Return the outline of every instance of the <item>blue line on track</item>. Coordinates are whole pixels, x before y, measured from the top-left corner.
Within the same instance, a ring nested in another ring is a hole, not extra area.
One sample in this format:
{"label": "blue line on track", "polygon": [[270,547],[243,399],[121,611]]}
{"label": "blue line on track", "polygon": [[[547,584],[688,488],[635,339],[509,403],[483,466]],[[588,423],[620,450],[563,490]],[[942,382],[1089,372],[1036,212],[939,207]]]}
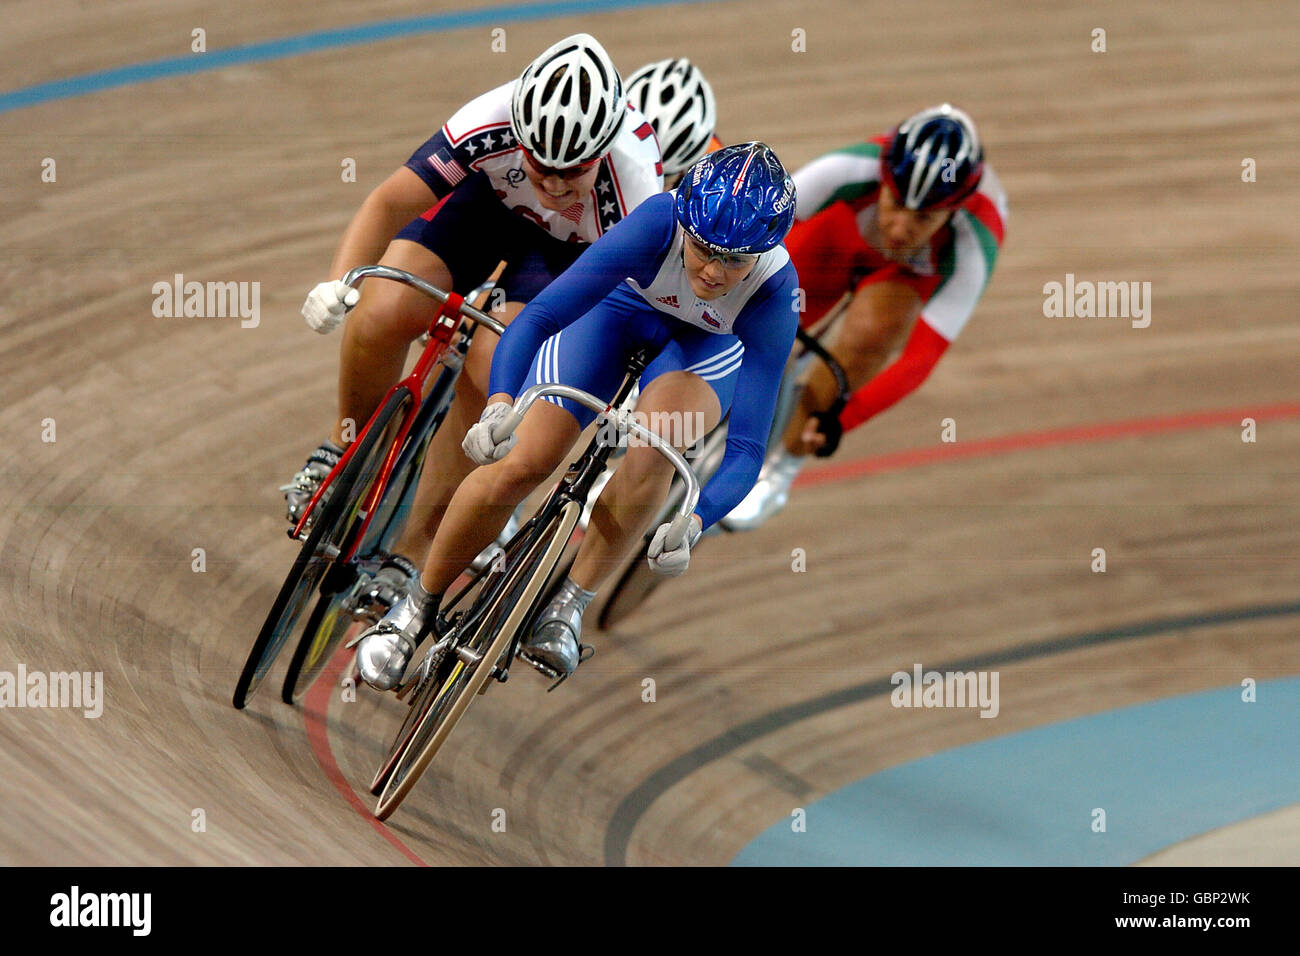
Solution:
{"label": "blue line on track", "polygon": [[297,35],[230,48],[149,61],[38,84],[0,94],[0,113],[53,101],[169,77],[188,75],[238,65],[270,61],[304,54],[429,33],[443,32],[481,25],[497,25],[577,15],[606,13],[620,10],[712,2],[718,0],[557,0],[553,2],[521,3],[376,22]]}

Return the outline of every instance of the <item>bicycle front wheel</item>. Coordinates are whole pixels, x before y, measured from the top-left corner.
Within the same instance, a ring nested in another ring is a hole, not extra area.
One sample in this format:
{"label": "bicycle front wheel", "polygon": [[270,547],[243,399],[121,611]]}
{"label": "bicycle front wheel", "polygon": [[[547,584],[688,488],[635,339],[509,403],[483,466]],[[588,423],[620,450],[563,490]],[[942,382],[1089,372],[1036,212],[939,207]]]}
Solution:
{"label": "bicycle front wheel", "polygon": [[383,440],[387,434],[390,443],[389,424],[400,416],[411,396],[406,389],[398,389],[387,401],[359,441],[360,445],[335,483],[289,573],[250,651],[233,695],[233,705],[241,710],[257,690],[290,637],[296,630],[313,592],[340,554],[365,491],[369,489],[388,449]]}
{"label": "bicycle front wheel", "polygon": [[[466,620],[480,619],[466,641],[457,641],[444,660],[451,663],[443,679],[429,681],[411,704],[417,715],[405,722],[387,761],[391,768],[379,794],[374,816],[386,820],[406,797],[494,671],[519,630],[529,622],[546,594],[545,587],[560,559],[581,516],[582,505],[572,500],[540,528],[516,564],[506,569],[504,584],[481,595],[488,604],[483,614],[478,607],[471,608]],[[382,767],[375,784],[379,784],[385,771]]]}

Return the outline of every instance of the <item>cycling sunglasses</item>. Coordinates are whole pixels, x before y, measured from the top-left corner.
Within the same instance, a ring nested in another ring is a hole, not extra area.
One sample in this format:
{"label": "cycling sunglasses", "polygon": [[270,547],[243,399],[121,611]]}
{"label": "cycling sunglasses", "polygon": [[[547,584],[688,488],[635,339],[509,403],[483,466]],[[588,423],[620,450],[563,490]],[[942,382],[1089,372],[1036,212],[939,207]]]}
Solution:
{"label": "cycling sunglasses", "polygon": [[696,258],[702,260],[704,265],[715,259],[727,270],[737,270],[753,265],[760,257],[756,254],[724,253],[715,252],[702,245],[688,235],[685,239],[685,244]]}
{"label": "cycling sunglasses", "polygon": [[541,164],[526,148],[520,148],[527,162],[536,172],[544,177],[554,176],[567,181],[577,179],[584,175],[599,163],[603,157],[599,157],[577,166],[564,169],[558,169]]}

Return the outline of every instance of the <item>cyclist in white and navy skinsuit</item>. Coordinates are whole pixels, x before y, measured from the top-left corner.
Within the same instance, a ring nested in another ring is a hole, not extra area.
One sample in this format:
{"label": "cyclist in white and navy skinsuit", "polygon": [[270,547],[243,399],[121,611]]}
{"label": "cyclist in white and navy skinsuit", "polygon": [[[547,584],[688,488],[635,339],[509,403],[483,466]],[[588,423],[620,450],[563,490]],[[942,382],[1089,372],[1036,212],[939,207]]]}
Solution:
{"label": "cyclist in white and navy skinsuit", "polygon": [[[410,344],[427,329],[437,310],[435,301],[400,283],[376,280],[355,291],[340,280],[350,268],[372,262],[409,272],[436,286],[466,294],[485,280],[502,259],[508,264],[496,285],[507,296],[497,318],[507,325],[524,305],[639,203],[662,190],[661,155],[651,122],[629,105],[618,71],[599,41],[586,34],[575,34],[549,47],[515,80],[481,94],[462,107],[363,203],[342,238],[331,270],[337,278],[316,285],[303,305],[304,319],[322,334],[341,326],[350,308],[340,355],[338,405],[331,433],[285,487],[287,518],[296,525],[326,476],[402,374]],[[473,467],[456,445],[482,412],[495,335],[475,335],[443,425],[431,440],[412,514],[375,577],[346,598],[349,611],[363,617],[391,608],[423,562],[438,519],[456,486]]]}
{"label": "cyclist in white and navy skinsuit", "polygon": [[[418,588],[363,638],[357,654],[363,678],[402,672],[444,592],[478,552],[493,540],[513,508],[561,463],[595,412],[558,398],[535,404],[512,437],[496,443],[490,433],[525,387],[541,382],[567,384],[611,400],[625,374],[628,355],[643,347],[653,356],[640,379],[639,413],[680,412],[679,421],[702,411],[707,432],[730,410],[727,450],[718,471],[703,489],[685,543],[666,551],[667,522],[656,531],[648,552],[651,568],[671,576],[687,570],[690,549],[701,533],[734,507],[753,485],[761,465],[781,377],[798,325],[795,270],[781,242],[793,220],[795,185],[771,149],[758,142],[719,149],[690,168],[676,191],[649,198],[591,247],[522,311],[503,335],[493,359],[487,408],[462,443],[467,454],[481,466],[460,485],[438,530]],[[523,643],[521,655],[549,674],[570,674],[578,664],[581,615],[604,577],[636,543],[661,505],[672,475],[671,467],[654,449],[632,447],[599,497],[570,575],[540,615],[536,629]]]}

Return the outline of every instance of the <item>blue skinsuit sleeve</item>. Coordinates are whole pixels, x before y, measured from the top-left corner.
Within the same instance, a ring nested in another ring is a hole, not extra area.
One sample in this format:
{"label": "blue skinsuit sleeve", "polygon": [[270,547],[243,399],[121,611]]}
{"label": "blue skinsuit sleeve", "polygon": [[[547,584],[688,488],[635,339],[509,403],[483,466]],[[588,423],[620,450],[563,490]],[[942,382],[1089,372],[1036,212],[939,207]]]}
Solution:
{"label": "blue skinsuit sleeve", "polygon": [[587,249],[570,267],[525,307],[506,329],[494,352],[489,383],[489,395],[504,393],[516,397],[536,353],[546,339],[569,325],[588,312],[629,276],[645,287],[653,281],[671,244],[674,229],[673,196],[663,193],[649,198]]}
{"label": "blue skinsuit sleeve", "polygon": [[798,281],[794,267],[788,263],[782,270],[769,278],[762,289],[744,308],[733,327],[745,350],[731,408],[725,453],[719,469],[701,492],[696,511],[706,530],[738,505],[755,483],[766,452],[766,444],[773,421],[780,382],[794,341],[799,318],[793,308],[793,293]]}

